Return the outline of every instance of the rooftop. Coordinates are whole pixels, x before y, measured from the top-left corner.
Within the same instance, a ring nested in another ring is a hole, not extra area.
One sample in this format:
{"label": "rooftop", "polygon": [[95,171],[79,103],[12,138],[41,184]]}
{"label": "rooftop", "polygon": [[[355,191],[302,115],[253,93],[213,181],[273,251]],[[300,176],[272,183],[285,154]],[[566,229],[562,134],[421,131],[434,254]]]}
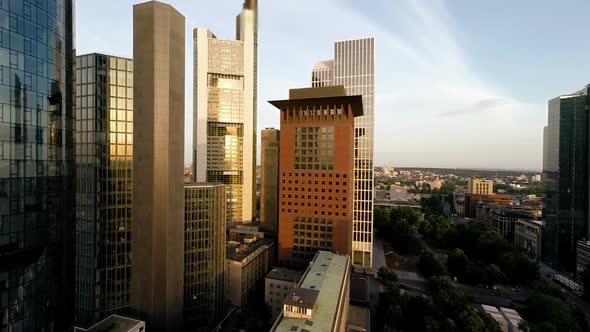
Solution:
{"label": "rooftop", "polygon": [[319,251],[310,264],[298,286],[300,288],[319,291],[313,312],[310,320],[295,318],[288,318],[280,316],[271,331],[284,332],[325,331],[332,331],[340,300],[341,295],[346,296],[346,294],[342,294],[342,287],[347,277],[350,266],[350,260],[348,256],[344,255],[340,255],[325,251]]}
{"label": "rooftop", "polygon": [[285,268],[279,268],[281,267],[277,268],[273,268],[267,275],[266,278],[280,280],[293,282],[297,283],[301,280],[302,272],[289,269]]}
{"label": "rooftop", "polygon": [[111,315],[93,326],[86,330],[88,332],[126,332],[139,327],[145,323],[142,321],[118,315]]}
{"label": "rooftop", "polygon": [[234,261],[242,261],[258,249],[264,246],[269,246],[273,245],[273,239],[260,239],[260,238],[255,241],[247,244],[242,242],[237,242],[231,241],[226,244],[226,259]]}
{"label": "rooftop", "polygon": [[362,96],[358,95],[354,96],[347,96],[345,91],[344,86],[331,86],[327,87],[320,87],[296,89],[289,90],[289,99],[283,100],[269,101],[270,104],[281,110],[291,109],[299,107],[308,107],[316,105],[331,105],[350,104],[352,109],[353,116],[355,117],[363,115],[363,105]]}
{"label": "rooftop", "polygon": [[318,290],[302,288],[297,287],[292,289],[292,293],[286,297],[282,304],[285,304],[300,307],[308,309],[314,309],[316,302],[320,292]]}

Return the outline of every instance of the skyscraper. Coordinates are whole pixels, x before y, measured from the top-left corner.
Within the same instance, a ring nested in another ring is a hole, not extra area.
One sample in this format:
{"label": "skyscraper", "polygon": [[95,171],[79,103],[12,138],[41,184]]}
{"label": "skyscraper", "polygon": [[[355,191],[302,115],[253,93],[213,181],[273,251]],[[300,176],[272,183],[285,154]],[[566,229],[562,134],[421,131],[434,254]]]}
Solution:
{"label": "skyscraper", "polygon": [[220,40],[211,32],[205,29],[195,29],[193,34],[195,47],[194,66],[194,99],[193,174],[197,182],[225,183],[228,191],[227,200],[227,221],[236,223],[249,222],[255,218],[256,197],[255,193],[256,151],[256,118],[257,50],[257,0],[245,2],[243,11],[237,18],[237,40]]}
{"label": "skyscraper", "polygon": [[133,230],[132,234],[133,248],[131,298],[132,311],[138,316],[146,319],[147,329],[162,330],[179,330],[183,325],[184,227],[184,177],[183,166],[184,142],[185,18],[171,6],[155,1],[134,5],[134,109],[133,138],[134,142],[133,161]]}
{"label": "skyscraper", "polygon": [[74,89],[75,75],[74,24],[74,10],[72,0],[46,2],[0,1],[0,18],[2,34],[0,41],[0,164],[0,331],[64,331],[72,325],[73,313],[74,248],[73,243],[75,212]]}
{"label": "skyscraper", "polygon": [[277,232],[278,218],[278,196],[279,186],[278,182],[279,178],[279,159],[280,131],[273,128],[268,128],[261,131],[261,194],[260,199],[261,203],[260,212],[260,217],[261,227],[266,231]]}
{"label": "skyscraper", "polygon": [[112,313],[126,313],[129,304],[131,261],[131,215],[133,139],[133,62],[129,59],[100,54],[89,54],[77,57],[76,149],[77,189],[76,251],[75,320],[78,324],[88,326],[101,320]]}
{"label": "skyscraper", "polygon": [[543,245],[542,256],[545,261],[553,266],[566,268],[569,272],[574,272],[576,261],[575,249],[578,240],[589,239],[589,185],[588,152],[590,148],[589,140],[589,118],[588,109],[590,105],[589,93],[590,84],[583,89],[572,94],[560,96],[549,101],[548,106],[548,125],[544,131],[544,145],[543,180],[546,191],[544,215],[545,225],[543,232]]}
{"label": "skyscraper", "polygon": [[354,187],[353,242],[352,264],[372,267],[373,227],[373,183],[374,179],[373,168],[374,112],[374,42],[374,37],[335,42],[334,59],[321,61],[314,68],[312,72],[312,87],[318,87],[340,85],[344,86],[348,95],[362,95],[364,108],[363,116],[355,118],[355,150],[354,154],[355,162]]}
{"label": "skyscraper", "polygon": [[269,102],[280,110],[280,122],[279,211],[278,255],[280,264],[296,268],[306,267],[320,249],[349,255],[352,251],[352,231],[354,155],[354,118],[362,115],[363,109],[361,96],[347,96],[343,86],[300,89],[290,90],[290,99]]}
{"label": "skyscraper", "polygon": [[210,331],[223,319],[225,300],[225,269],[226,243],[225,239],[226,225],[225,209],[226,199],[226,190],[223,184],[201,184],[197,183],[185,185],[185,219],[184,245],[185,249],[184,260],[184,310],[185,330],[196,331]]}

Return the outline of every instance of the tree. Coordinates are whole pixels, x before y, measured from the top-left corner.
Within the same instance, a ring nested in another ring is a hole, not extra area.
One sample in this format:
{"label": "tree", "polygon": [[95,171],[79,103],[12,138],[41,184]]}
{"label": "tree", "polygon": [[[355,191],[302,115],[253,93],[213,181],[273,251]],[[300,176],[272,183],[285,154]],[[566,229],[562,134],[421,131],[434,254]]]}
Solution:
{"label": "tree", "polygon": [[498,264],[510,282],[517,285],[530,284],[539,278],[539,268],[537,264],[531,261],[522,254],[518,252],[509,252],[502,255]]}
{"label": "tree", "polygon": [[386,267],[380,267],[378,271],[378,277],[382,279],[385,283],[392,283],[397,281],[398,277],[396,273],[393,270]]}
{"label": "tree", "polygon": [[428,241],[438,245],[441,244],[446,237],[448,232],[452,229],[452,225],[448,218],[444,217],[443,215],[431,214],[420,224],[419,231]]}
{"label": "tree", "polygon": [[424,277],[429,278],[435,276],[439,276],[446,275],[447,272],[443,264],[438,261],[431,252],[424,250],[419,254],[417,266],[419,271]]}
{"label": "tree", "polygon": [[389,214],[390,221],[394,223],[396,222],[405,221],[409,224],[412,225],[416,224],[418,220],[418,216],[416,212],[412,209],[407,207],[400,207],[398,208],[392,209]]}
{"label": "tree", "polygon": [[527,300],[524,307],[521,311],[527,324],[533,332],[540,331],[552,331],[554,327],[559,327],[558,331],[580,331],[584,330],[578,324],[574,312],[573,307],[560,299],[547,294],[536,291]]}
{"label": "tree", "polygon": [[455,248],[452,252],[448,254],[447,259],[447,267],[450,274],[460,279],[464,276],[467,269],[468,263],[468,259],[464,252],[461,249]]}
{"label": "tree", "polygon": [[379,228],[380,228],[389,222],[389,212],[383,209],[375,208],[374,211],[374,218],[375,226]]}

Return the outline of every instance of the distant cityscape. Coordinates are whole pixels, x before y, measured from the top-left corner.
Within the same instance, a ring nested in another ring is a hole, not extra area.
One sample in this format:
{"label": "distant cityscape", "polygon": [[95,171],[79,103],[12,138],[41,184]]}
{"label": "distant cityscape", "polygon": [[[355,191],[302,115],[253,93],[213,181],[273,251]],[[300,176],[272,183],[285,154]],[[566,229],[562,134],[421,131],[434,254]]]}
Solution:
{"label": "distant cityscape", "polygon": [[[376,109],[376,37],[340,40],[324,47],[334,54],[309,68],[310,81],[289,89],[287,98],[266,101],[281,125],[277,128],[257,128],[258,89],[259,1],[247,0],[227,14],[227,24],[235,22],[235,39],[222,39],[206,28],[196,28],[186,37],[186,16],[169,4],[150,1],[133,5],[133,58],[100,53],[75,54],[76,6],[74,0],[0,1],[0,332],[35,331],[141,332],[150,331],[270,331],[274,332],[451,331],[588,331],[590,327],[590,98],[590,86],[548,100],[548,123],[543,129],[543,163],[541,172],[527,171],[418,168],[374,165],[375,115],[386,110]],[[192,38],[193,143],[191,164],[184,164],[185,143],[186,39]]]}

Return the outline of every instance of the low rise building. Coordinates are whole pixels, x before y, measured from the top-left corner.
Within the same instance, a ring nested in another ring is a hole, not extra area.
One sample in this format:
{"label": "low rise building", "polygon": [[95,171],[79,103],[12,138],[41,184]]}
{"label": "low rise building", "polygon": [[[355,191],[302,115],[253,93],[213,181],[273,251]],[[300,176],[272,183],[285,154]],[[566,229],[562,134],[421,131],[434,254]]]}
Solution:
{"label": "low rise building", "polygon": [[473,194],[465,193],[465,217],[472,218],[476,218],[477,214],[477,209],[479,205],[484,204],[493,204],[497,205],[510,206],[512,201],[512,197],[508,195],[503,195],[499,194],[493,195],[489,195]]}
{"label": "low rise building", "polygon": [[515,246],[521,249],[523,253],[538,261],[541,257],[543,222],[538,220],[520,219],[515,220],[514,235],[514,242]]}
{"label": "low rise building", "polygon": [[403,199],[399,198],[394,200],[374,200],[374,207],[388,211],[402,207],[406,207],[414,210],[417,214],[421,214],[421,205],[413,199]]}
{"label": "low rise building", "polygon": [[499,308],[483,304],[481,306],[481,311],[491,316],[498,324],[502,332],[518,332],[523,331],[519,326],[523,321],[522,317],[514,309],[504,308]]}
{"label": "low rise building", "polygon": [[272,239],[263,239],[254,234],[246,235],[233,235],[227,243],[226,256],[226,297],[232,305],[240,307],[246,306],[255,290],[259,287],[262,288],[264,277],[270,270],[274,259],[274,245]]}
{"label": "low rise building", "polygon": [[476,217],[478,221],[492,227],[505,237],[512,236],[515,232],[515,225],[517,220],[522,219],[526,219],[530,220],[534,217],[529,213],[523,210],[518,210],[514,209],[510,206],[506,206],[493,204],[480,204],[477,208]]}
{"label": "low rise building", "polygon": [[453,206],[456,214],[460,217],[464,217],[465,215],[465,193],[462,191],[455,191],[453,195]]}
{"label": "low rise building", "polygon": [[140,320],[113,314],[92,326],[87,329],[76,327],[74,328],[74,332],[145,332],[145,322]]}
{"label": "low rise building", "polygon": [[586,268],[590,262],[590,241],[578,241],[577,246],[576,253],[577,251],[576,260],[576,270],[577,280],[581,280],[581,279]]}
{"label": "low rise building", "polygon": [[402,186],[396,185],[391,185],[389,191],[389,196],[390,200],[401,198],[402,199],[407,199],[408,197],[408,192],[407,188]]}
{"label": "low rise building", "polygon": [[274,268],[265,276],[265,303],[270,307],[271,311],[272,321],[276,319],[283,309],[283,301],[292,291],[292,290],[299,282],[303,273],[299,271],[278,267],[279,268]]}
{"label": "low rise building", "polygon": [[300,282],[283,303],[283,310],[271,328],[271,332],[310,331],[321,331],[325,332],[336,331],[346,331],[347,327],[349,311],[349,291],[351,271],[351,263],[348,255],[340,255],[325,251],[318,251],[306,270]]}

